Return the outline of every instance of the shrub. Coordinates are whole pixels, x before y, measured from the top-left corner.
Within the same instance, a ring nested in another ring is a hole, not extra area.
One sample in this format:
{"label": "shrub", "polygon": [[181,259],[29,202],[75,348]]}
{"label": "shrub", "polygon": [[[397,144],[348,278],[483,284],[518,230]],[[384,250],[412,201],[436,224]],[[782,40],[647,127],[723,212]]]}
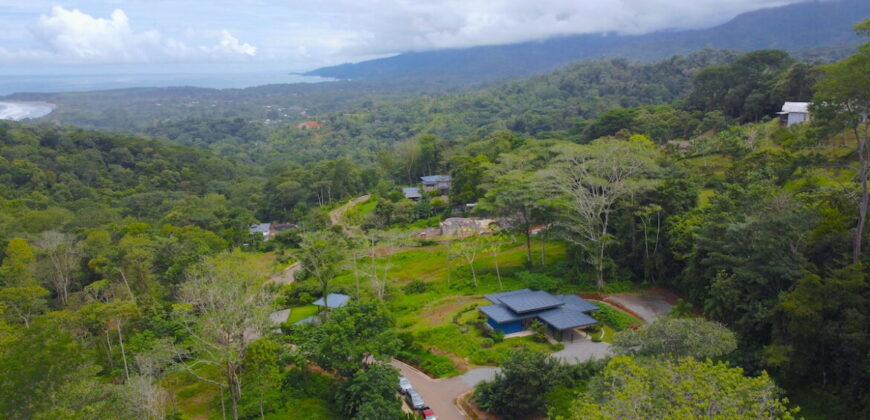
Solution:
{"label": "shrub", "polygon": [[530,288],[536,290],[541,290],[549,292],[558,292],[559,282],[558,280],[545,274],[526,272],[518,272],[515,277]]}
{"label": "shrub", "polygon": [[597,302],[592,302],[601,309],[592,313],[593,317],[604,324],[609,326],[618,332],[629,328],[631,324],[640,322],[638,320],[624,313],[605,304]]}
{"label": "shrub", "polygon": [[418,294],[426,292],[429,288],[429,284],[419,279],[415,279],[403,287],[403,291],[408,294]]}
{"label": "shrub", "polygon": [[533,337],[534,341],[542,343],[547,341],[546,336],[546,326],[545,326],[537,320],[534,320],[530,326],[530,330],[535,333]]}
{"label": "shrub", "polygon": [[491,348],[495,343],[493,339],[491,338],[485,338],[481,340],[481,347],[485,348],[486,349]]}
{"label": "shrub", "polygon": [[496,343],[500,343],[504,340],[504,336],[505,336],[504,332],[498,329],[492,329],[490,334],[490,338]]}

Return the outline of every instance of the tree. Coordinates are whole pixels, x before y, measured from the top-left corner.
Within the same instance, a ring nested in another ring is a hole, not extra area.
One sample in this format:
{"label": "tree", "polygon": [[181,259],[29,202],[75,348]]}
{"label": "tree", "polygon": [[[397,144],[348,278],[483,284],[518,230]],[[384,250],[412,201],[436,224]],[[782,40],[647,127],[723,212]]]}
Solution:
{"label": "tree", "polygon": [[[870,72],[870,41],[858,47],[858,53],[837,63],[822,67],[823,78],[815,87],[816,91],[812,110],[817,119],[840,128],[849,128],[856,138],[856,153],[858,160],[858,180],[860,191],[857,201],[858,207],[858,219],[853,233],[852,262],[857,264],[860,260],[863,242],[863,234],[870,205],[870,193],[868,193],[868,175],[870,175],[870,115],[870,80],[867,76]],[[856,31],[861,35],[870,36],[870,18],[855,26]]]}
{"label": "tree", "polygon": [[242,407],[249,406],[248,413],[247,417],[251,416],[251,411],[258,413],[261,418],[265,417],[266,408],[276,403],[280,399],[281,377],[279,355],[281,348],[279,344],[267,338],[261,338],[251,343],[244,356],[244,368],[242,376],[244,395]]}
{"label": "tree", "polygon": [[9,287],[0,289],[0,301],[5,307],[7,316],[15,320],[20,321],[28,328],[30,325],[30,320],[41,313],[47,310],[48,306],[45,297],[49,295],[49,291],[37,285],[17,287]]}
{"label": "tree", "polygon": [[[268,327],[271,297],[263,285],[267,276],[239,251],[224,253],[213,256],[189,271],[188,280],[181,285],[180,294],[184,304],[175,306],[185,329],[191,336],[192,351],[186,356],[192,359],[179,365],[198,378],[228,390],[230,395],[233,418],[239,419],[238,402],[241,395],[241,377],[244,355],[252,340]],[[223,371],[223,381],[217,381],[199,375],[193,369],[202,364],[217,366]]]}
{"label": "tree", "polygon": [[478,285],[474,263],[480,253],[487,249],[487,241],[483,236],[472,229],[460,229],[463,231],[457,232],[457,236],[469,235],[463,239],[451,243],[453,254],[463,259],[469,266],[471,270],[475,287],[479,286]]}
{"label": "tree", "polygon": [[639,356],[665,356],[674,358],[691,357],[699,359],[714,358],[728,354],[738,346],[734,333],[720,324],[699,318],[681,318],[662,317],[636,331],[628,330],[618,332],[614,338],[612,345],[615,353]]}
{"label": "tree", "polygon": [[703,362],[688,358],[677,360],[666,360],[634,358],[627,356],[615,356],[607,365],[599,376],[592,380],[587,391],[574,404],[569,419],[634,419],[679,418],[714,419],[736,418],[769,419],[793,419],[793,411],[787,408],[788,400],[780,398],[781,393],[765,372],[756,377],[745,377],[741,368],[730,368],[725,363]]}
{"label": "tree", "polygon": [[395,322],[385,306],[378,301],[370,302],[353,301],[346,305],[329,312],[322,325],[314,326],[302,326],[293,339],[298,345],[298,350],[303,359],[312,361],[325,370],[337,372],[342,378],[351,378],[357,370],[365,369],[367,359],[386,360],[400,347],[396,337],[391,329]]}
{"label": "tree", "polygon": [[500,290],[503,290],[502,278],[500,273],[499,260],[499,252],[504,242],[504,238],[495,230],[492,235],[481,237],[485,252],[489,252],[493,261],[495,268]]}
{"label": "tree", "polygon": [[5,256],[2,266],[0,266],[0,285],[11,286],[24,286],[34,282],[30,267],[35,261],[33,251],[27,241],[21,238],[12,238],[7,245],[5,251]]}
{"label": "tree", "polygon": [[345,415],[349,418],[363,420],[398,419],[402,418],[402,405],[396,394],[396,387],[398,371],[391,366],[383,363],[375,363],[362,370],[358,370],[342,387],[336,396],[337,401]]}
{"label": "tree", "polygon": [[81,247],[74,236],[52,231],[43,232],[41,237],[37,242],[37,247],[45,254],[49,261],[51,274],[50,279],[55,291],[62,305],[66,304],[68,297],[69,290],[73,280],[73,275],[81,256]]}
{"label": "tree", "polygon": [[545,408],[546,400],[545,394],[556,386],[567,382],[566,370],[560,361],[546,354],[527,349],[521,349],[510,353],[493,380],[482,382],[475,390],[474,397],[480,407],[488,412],[510,418],[524,418],[529,415],[540,412]]}
{"label": "tree", "polygon": [[647,177],[653,174],[657,168],[655,161],[656,151],[648,140],[634,139],[628,141],[603,139],[584,146],[566,146],[554,166],[545,172],[547,189],[562,195],[562,216],[558,223],[564,230],[566,239],[584,249],[596,274],[596,284],[599,290],[604,288],[604,272],[605,252],[611,238],[610,225],[611,217],[618,203],[652,187],[653,183]]}
{"label": "tree", "polygon": [[100,368],[91,364],[92,353],[77,338],[76,321],[69,312],[58,311],[35,318],[23,332],[0,352],[0,366],[4,367],[0,380],[0,411],[8,420],[27,419],[86,418],[81,414],[88,413],[95,418],[126,418],[124,407],[118,403],[115,387],[94,377]]}
{"label": "tree", "polygon": [[118,301],[109,303],[92,303],[82,308],[79,313],[84,323],[102,335],[105,334],[107,356],[110,367],[112,364],[112,347],[110,334],[117,334],[120,351],[126,380],[130,380],[130,367],[128,363],[124,341],[123,330],[123,325],[126,320],[137,317],[139,312],[135,304],[128,301]]}
{"label": "tree", "polygon": [[514,170],[497,177],[483,199],[479,203],[479,208],[484,211],[490,211],[504,219],[511,232],[522,234],[525,239],[528,265],[532,265],[531,236],[531,230],[535,222],[536,210],[543,196],[543,191],[536,183],[532,173],[518,170]]}
{"label": "tree", "polygon": [[778,310],[781,316],[777,318],[777,331],[772,344],[764,349],[766,365],[776,370],[781,378],[791,383],[814,384],[836,392],[844,409],[835,411],[840,413],[857,412],[863,406],[866,411],[867,393],[867,384],[870,379],[870,371],[864,368],[867,360],[867,350],[870,346],[870,285],[867,280],[866,268],[860,265],[850,265],[833,271],[823,276],[807,272],[797,283],[794,288],[781,297]]}
{"label": "tree", "polygon": [[328,307],[327,302],[331,281],[338,273],[340,269],[340,264],[344,257],[345,246],[343,236],[334,232],[325,230],[306,233],[302,235],[299,248],[294,255],[304,269],[318,281],[324,301],[324,307]]}

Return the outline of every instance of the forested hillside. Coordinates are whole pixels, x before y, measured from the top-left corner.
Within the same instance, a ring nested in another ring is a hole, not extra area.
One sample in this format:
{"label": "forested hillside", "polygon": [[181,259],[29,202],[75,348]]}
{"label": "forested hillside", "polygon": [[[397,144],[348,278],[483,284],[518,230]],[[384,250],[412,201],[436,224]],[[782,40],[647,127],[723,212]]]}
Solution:
{"label": "forested hillside", "polygon": [[[0,413],[7,419],[110,418],[408,419],[396,390],[398,372],[449,380],[425,382],[442,393],[422,395],[435,407],[461,414],[453,404],[510,418],[750,418],[787,419],[864,418],[870,414],[870,303],[868,229],[870,42],[849,58],[820,67],[796,61],[783,51],[761,50],[739,55],[708,50],[651,64],[614,60],[582,62],[555,72],[478,91],[363,105],[313,116],[325,126],[303,130],[232,118],[180,119],[142,128],[163,139],[42,124],[2,123],[0,129]],[[505,336],[479,308],[494,303],[483,296],[525,288],[588,300],[591,322],[569,338],[535,320],[521,336]],[[813,100],[812,120],[787,127],[775,116],[785,100]],[[448,189],[406,198],[400,187],[420,187],[421,175],[452,175]],[[666,309],[648,318],[613,299],[650,298]],[[461,216],[495,220],[487,229],[468,221],[451,233],[440,224]],[[257,222],[281,224],[266,236],[248,229]],[[870,37],[869,19],[855,29]],[[585,357],[564,357],[570,349]]]}

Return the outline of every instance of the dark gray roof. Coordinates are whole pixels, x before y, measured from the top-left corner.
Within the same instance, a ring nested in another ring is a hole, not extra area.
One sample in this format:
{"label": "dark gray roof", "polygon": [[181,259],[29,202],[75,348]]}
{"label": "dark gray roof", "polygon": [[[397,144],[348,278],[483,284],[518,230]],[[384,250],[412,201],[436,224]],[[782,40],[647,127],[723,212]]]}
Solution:
{"label": "dark gray roof", "polygon": [[599,323],[596,320],[582,311],[560,307],[537,314],[537,317],[554,328],[560,330],[586,326]]}
{"label": "dark gray roof", "polygon": [[583,312],[595,311],[600,309],[598,306],[578,296],[574,295],[556,295],[556,298],[564,302],[564,308],[574,309]]}
{"label": "dark gray roof", "polygon": [[517,294],[500,297],[501,303],[518,313],[524,313],[543,310],[563,305],[563,302],[547,292],[541,291],[532,291],[525,293]]}
{"label": "dark gray roof", "polygon": [[[337,308],[342,306],[346,304],[349,300],[350,296],[344,294],[336,293],[330,293],[327,297],[327,304],[329,308]],[[317,306],[324,306],[324,298],[319,299],[312,303]]]}
{"label": "dark gray roof", "polygon": [[495,322],[501,324],[534,317],[537,314],[517,314],[503,305],[498,304],[483,306],[478,309]]}
{"label": "dark gray roof", "polygon": [[491,294],[483,295],[486,299],[495,304],[500,304],[502,303],[500,299],[503,297],[519,294],[530,292],[532,290],[525,288],[527,289],[521,289],[510,291]]}

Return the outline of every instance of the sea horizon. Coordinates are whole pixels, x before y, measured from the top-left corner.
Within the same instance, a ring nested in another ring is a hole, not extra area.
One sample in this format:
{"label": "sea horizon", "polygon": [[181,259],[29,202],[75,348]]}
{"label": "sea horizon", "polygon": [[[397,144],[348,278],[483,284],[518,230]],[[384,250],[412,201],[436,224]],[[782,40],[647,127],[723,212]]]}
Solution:
{"label": "sea horizon", "polygon": [[83,92],[118,89],[135,88],[195,87],[223,89],[234,88],[245,88],[273,84],[318,83],[335,81],[336,79],[313,76],[306,76],[299,73],[274,71],[270,72],[247,72],[201,73],[184,72],[172,73],[137,73],[83,74],[0,74],[0,96],[6,96],[18,93],[50,93]]}

